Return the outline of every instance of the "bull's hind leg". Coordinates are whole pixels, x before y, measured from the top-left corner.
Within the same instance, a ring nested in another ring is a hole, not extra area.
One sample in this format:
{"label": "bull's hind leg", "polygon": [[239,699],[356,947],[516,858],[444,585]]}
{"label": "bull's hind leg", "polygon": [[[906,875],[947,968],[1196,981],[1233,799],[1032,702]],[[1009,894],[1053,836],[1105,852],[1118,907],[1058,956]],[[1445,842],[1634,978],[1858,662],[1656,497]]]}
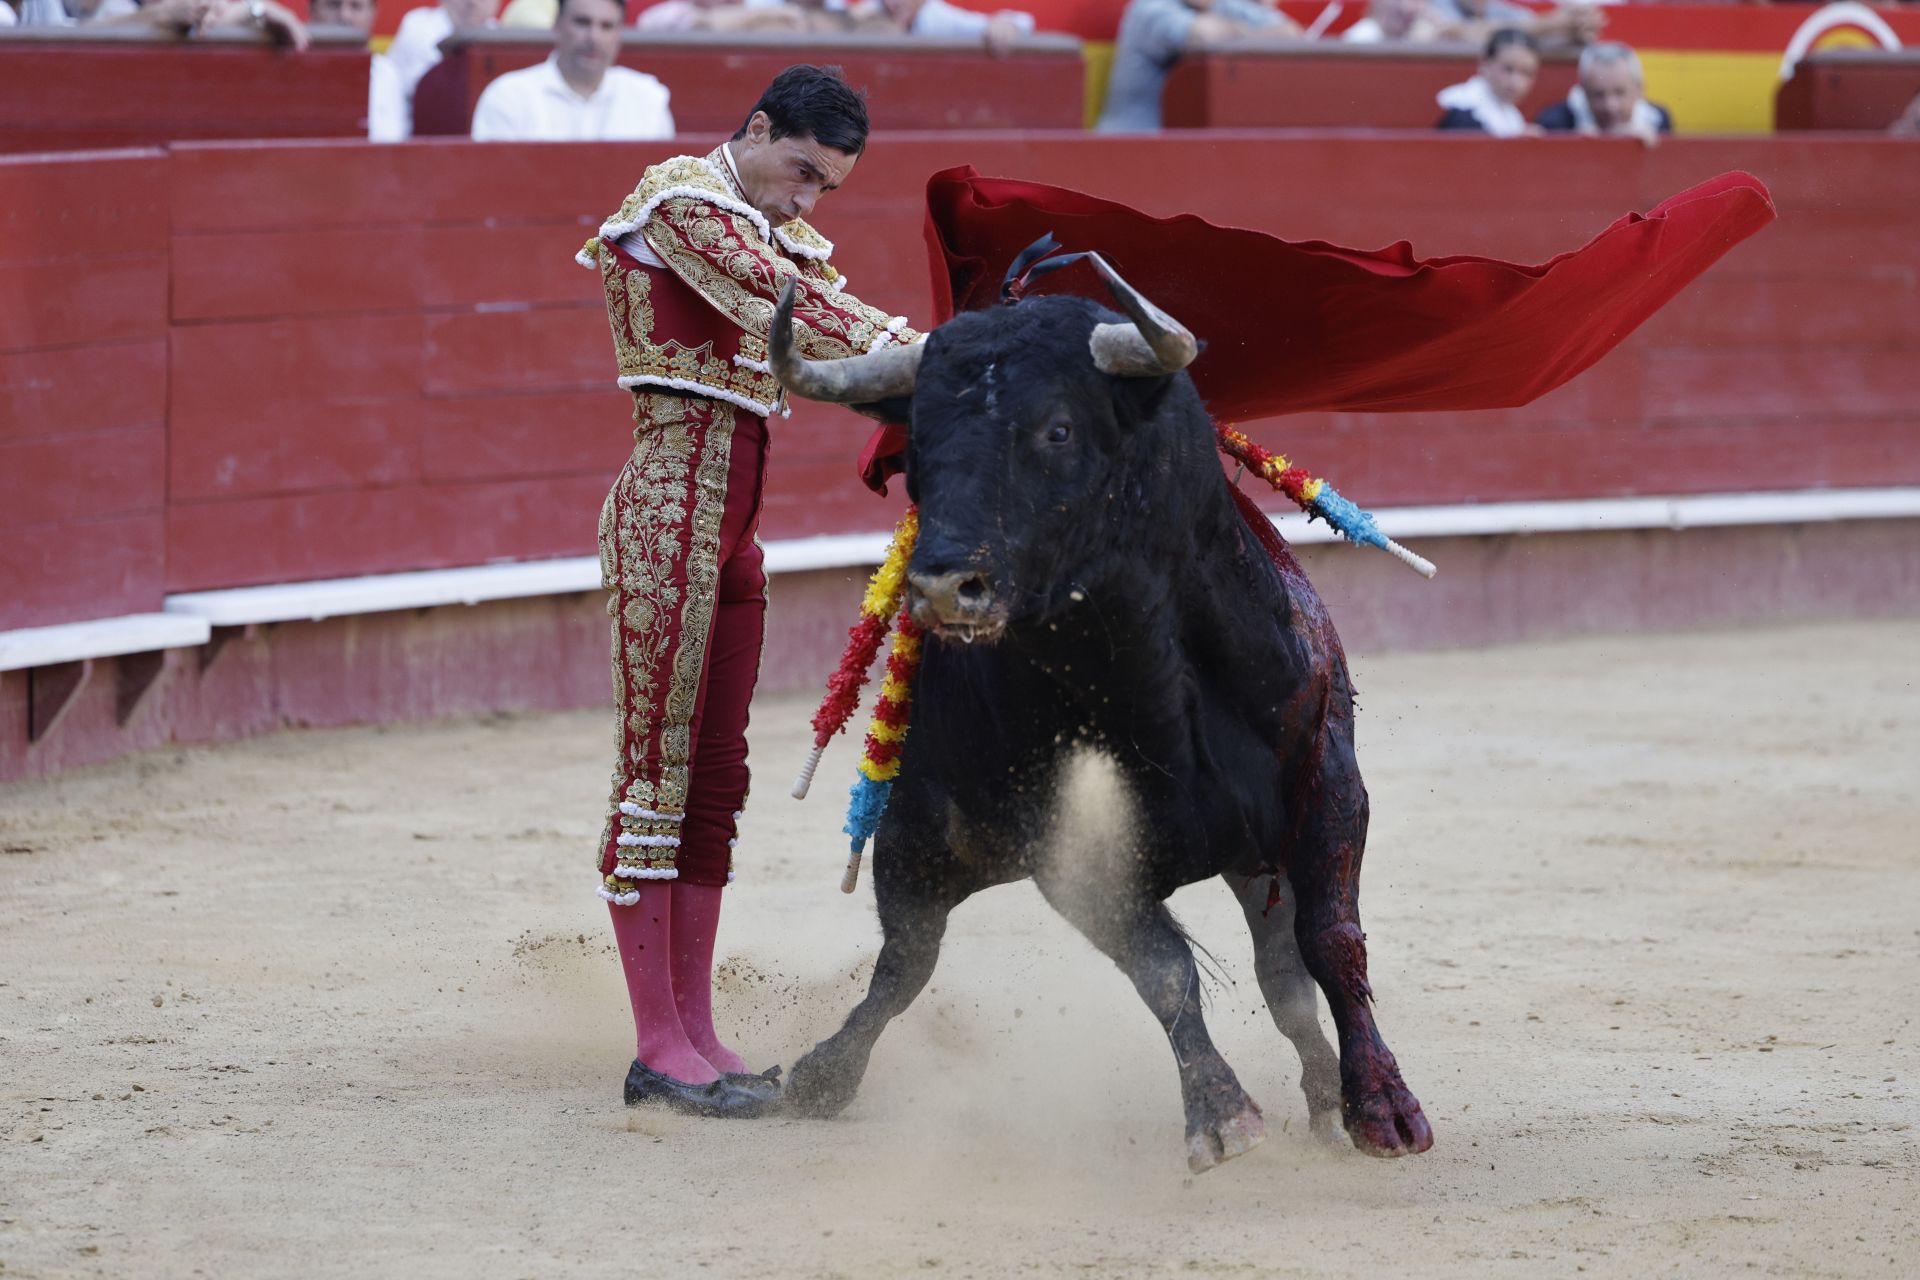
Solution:
{"label": "bull's hind leg", "polygon": [[1362,1151],[1379,1157],[1421,1153],[1433,1145],[1431,1127],[1402,1078],[1396,1060],[1379,1033],[1372,1014],[1365,945],[1357,908],[1358,883],[1369,813],[1366,793],[1354,757],[1349,716],[1328,716],[1293,791],[1298,805],[1296,836],[1285,861],[1297,901],[1295,932],[1303,961],[1328,1000],[1338,1034],[1344,1122],[1351,1141]]}
{"label": "bull's hind leg", "polygon": [[1341,1089],[1339,1057],[1327,1039],[1319,1022],[1317,989],[1301,954],[1295,934],[1295,911],[1292,892],[1281,893],[1268,875],[1248,876],[1230,872],[1222,876],[1239,901],[1252,937],[1258,982],[1275,1025],[1296,1049],[1302,1064],[1301,1086],[1307,1100],[1312,1131],[1323,1139],[1336,1139],[1340,1131]]}
{"label": "bull's hind leg", "polygon": [[1047,900],[1125,973],[1162,1026],[1172,1046],[1180,1078],[1185,1115],[1189,1169],[1198,1173],[1246,1152],[1266,1137],[1262,1114],[1211,1041],[1202,1016],[1198,970],[1189,943],[1163,902],[1136,899],[1107,899],[1043,876],[1036,879]]}
{"label": "bull's hind leg", "polygon": [[977,888],[944,848],[899,850],[891,846],[898,829],[882,828],[882,842],[873,859],[874,886],[884,940],[868,990],[837,1033],[821,1042],[795,1064],[783,1094],[788,1108],[806,1116],[829,1117],[838,1114],[853,1098],[865,1074],[872,1049],[888,1023],[910,1006],[933,974],[950,911]]}

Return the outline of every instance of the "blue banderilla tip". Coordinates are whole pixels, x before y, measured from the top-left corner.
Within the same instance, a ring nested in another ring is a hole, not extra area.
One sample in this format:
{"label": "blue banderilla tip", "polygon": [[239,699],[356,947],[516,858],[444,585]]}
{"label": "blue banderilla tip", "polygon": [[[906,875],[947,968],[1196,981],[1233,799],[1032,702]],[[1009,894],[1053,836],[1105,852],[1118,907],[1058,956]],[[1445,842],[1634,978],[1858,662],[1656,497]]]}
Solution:
{"label": "blue banderilla tip", "polygon": [[850,802],[846,822],[843,829],[852,839],[851,846],[854,852],[861,852],[876,831],[887,806],[893,783],[889,781],[876,781],[861,775],[850,790]]}
{"label": "blue banderilla tip", "polygon": [[1333,487],[1324,483],[1321,491],[1312,501],[1313,508],[1335,529],[1350,541],[1385,549],[1388,543],[1386,536],[1380,532],[1370,514],[1339,494]]}

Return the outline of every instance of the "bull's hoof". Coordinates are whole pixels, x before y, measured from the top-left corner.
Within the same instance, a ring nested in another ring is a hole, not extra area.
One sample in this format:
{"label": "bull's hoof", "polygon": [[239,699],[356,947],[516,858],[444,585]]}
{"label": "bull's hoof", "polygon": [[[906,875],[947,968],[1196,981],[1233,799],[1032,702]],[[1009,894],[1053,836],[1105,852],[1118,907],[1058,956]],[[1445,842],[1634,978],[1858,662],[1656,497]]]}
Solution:
{"label": "bull's hoof", "polygon": [[1336,1107],[1310,1111],[1310,1131],[1313,1137],[1321,1142],[1329,1144],[1339,1144],[1345,1135],[1339,1111]]}
{"label": "bull's hoof", "polygon": [[1248,1100],[1242,1109],[1218,1121],[1209,1121],[1187,1138],[1188,1164],[1191,1172],[1200,1173],[1248,1152],[1266,1138],[1266,1126],[1258,1105]]}
{"label": "bull's hoof", "polygon": [[783,1095],[786,1113],[811,1118],[826,1119],[839,1115],[856,1095],[861,1074],[831,1063],[816,1050],[796,1062],[787,1080]]}
{"label": "bull's hoof", "polygon": [[1418,1101],[1396,1076],[1385,1086],[1373,1092],[1349,1098],[1345,1107],[1345,1127],[1355,1147],[1366,1154],[1386,1159],[1425,1152],[1434,1144],[1432,1131]]}

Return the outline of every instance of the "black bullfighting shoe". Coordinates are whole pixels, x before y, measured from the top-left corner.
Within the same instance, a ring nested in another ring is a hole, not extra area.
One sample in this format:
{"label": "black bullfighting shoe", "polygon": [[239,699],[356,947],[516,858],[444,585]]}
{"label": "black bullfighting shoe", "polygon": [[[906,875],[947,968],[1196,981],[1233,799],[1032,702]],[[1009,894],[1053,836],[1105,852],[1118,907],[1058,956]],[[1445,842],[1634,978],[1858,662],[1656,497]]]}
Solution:
{"label": "black bullfighting shoe", "polygon": [[652,1070],[636,1059],[631,1066],[624,1083],[624,1102],[630,1106],[656,1102],[684,1114],[706,1117],[752,1118],[765,1113],[770,1107],[765,1100],[751,1095],[721,1079],[704,1084],[691,1084],[677,1080]]}

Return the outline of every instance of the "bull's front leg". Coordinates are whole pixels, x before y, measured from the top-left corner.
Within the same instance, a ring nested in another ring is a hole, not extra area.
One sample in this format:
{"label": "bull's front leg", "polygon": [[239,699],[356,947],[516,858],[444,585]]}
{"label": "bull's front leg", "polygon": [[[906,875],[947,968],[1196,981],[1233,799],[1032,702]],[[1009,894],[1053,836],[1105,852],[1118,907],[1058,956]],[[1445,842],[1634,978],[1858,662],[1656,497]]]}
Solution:
{"label": "bull's front leg", "polygon": [[1163,903],[1138,897],[1108,898],[1089,892],[1084,884],[1063,883],[1060,877],[1043,873],[1035,879],[1050,904],[1123,970],[1165,1031],[1176,1059],[1185,1115],[1189,1169],[1202,1172],[1248,1151],[1267,1136],[1263,1116],[1211,1040],[1202,1015],[1198,970],[1189,943]]}
{"label": "bull's front leg", "polygon": [[1358,882],[1368,823],[1368,801],[1353,755],[1350,719],[1328,719],[1307,767],[1319,775],[1292,789],[1306,807],[1299,816],[1295,843],[1286,856],[1288,874],[1298,900],[1294,927],[1302,959],[1326,997],[1338,1032],[1343,1121],[1356,1148],[1371,1155],[1390,1157],[1424,1152],[1434,1144],[1431,1127],[1374,1022],[1365,943],[1357,908]]}
{"label": "bull's front leg", "polygon": [[944,849],[897,851],[883,827],[873,866],[875,890],[884,940],[867,993],[837,1033],[818,1044],[794,1065],[784,1092],[785,1106],[803,1115],[825,1118],[836,1115],[851,1102],[863,1080],[874,1045],[888,1023],[911,1005],[933,974],[950,911],[974,890]]}

